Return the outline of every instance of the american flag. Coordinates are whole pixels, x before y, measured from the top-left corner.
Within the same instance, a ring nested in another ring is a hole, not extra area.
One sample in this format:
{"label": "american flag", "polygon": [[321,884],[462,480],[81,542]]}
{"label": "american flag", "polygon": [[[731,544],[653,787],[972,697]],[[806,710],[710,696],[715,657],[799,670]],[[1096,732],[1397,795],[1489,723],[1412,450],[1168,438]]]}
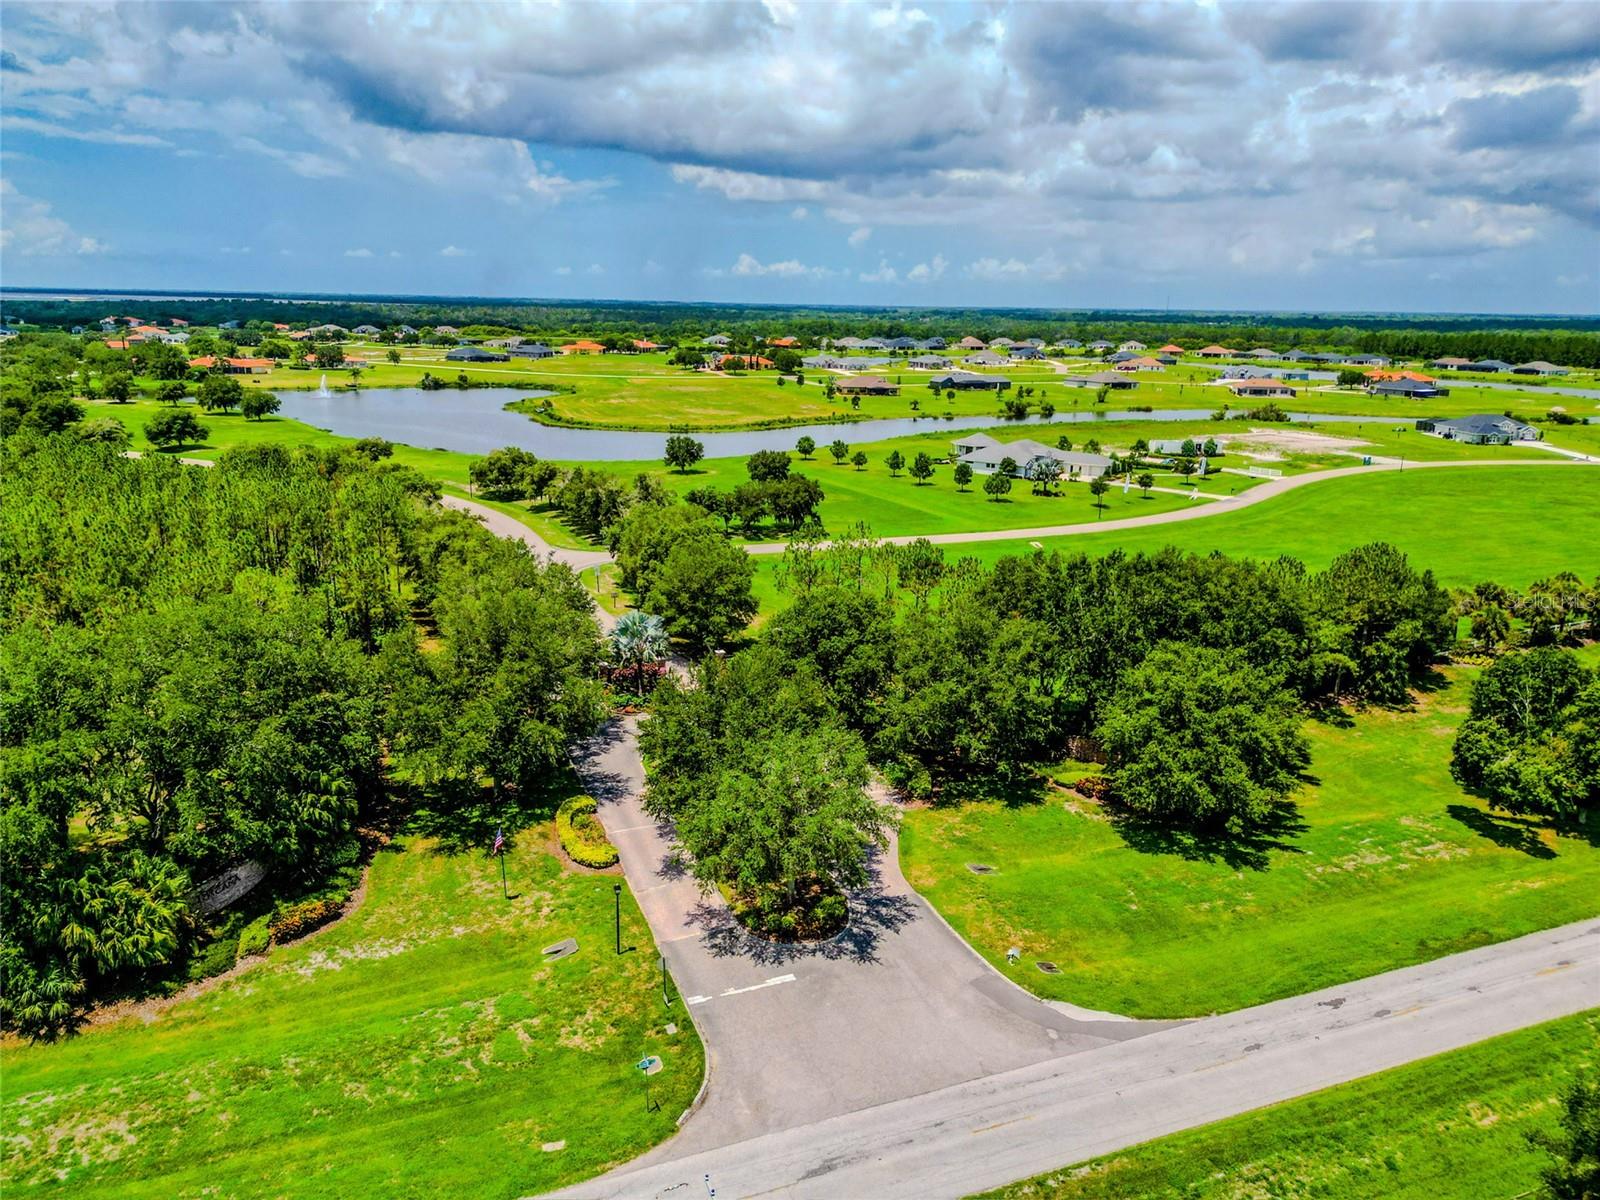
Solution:
{"label": "american flag", "polygon": [[504,848],[505,842],[501,829],[497,828],[497,830],[491,851],[491,855],[498,855],[502,853]]}

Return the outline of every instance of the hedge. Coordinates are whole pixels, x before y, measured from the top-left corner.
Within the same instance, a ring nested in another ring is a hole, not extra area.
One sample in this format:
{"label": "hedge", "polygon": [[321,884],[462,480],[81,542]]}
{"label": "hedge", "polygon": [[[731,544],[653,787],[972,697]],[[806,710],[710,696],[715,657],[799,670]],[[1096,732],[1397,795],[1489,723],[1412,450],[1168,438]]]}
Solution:
{"label": "hedge", "polygon": [[303,902],[285,909],[272,920],[269,927],[273,939],[280,943],[298,937],[319,927],[340,914],[344,907],[342,899],[321,899]]}
{"label": "hedge", "polygon": [[596,816],[596,801],[590,796],[577,796],[569,799],[562,804],[556,813],[556,828],[562,848],[571,859],[581,865],[597,869],[609,867],[618,862],[618,852],[606,837],[603,827]]}

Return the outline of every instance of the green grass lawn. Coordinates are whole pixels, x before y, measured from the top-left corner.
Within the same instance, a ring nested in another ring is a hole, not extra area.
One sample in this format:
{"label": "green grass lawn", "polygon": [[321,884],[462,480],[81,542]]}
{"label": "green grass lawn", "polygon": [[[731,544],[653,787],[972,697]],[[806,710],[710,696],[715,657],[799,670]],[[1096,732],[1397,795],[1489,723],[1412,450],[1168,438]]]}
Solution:
{"label": "green grass lawn", "polygon": [[[680,1003],[664,1011],[651,935],[629,894],[623,909],[625,956],[614,953],[612,874],[570,872],[547,849],[554,836],[545,822],[519,834],[507,861],[513,900],[502,900],[499,871],[481,852],[448,853],[433,841],[409,838],[376,855],[363,904],[342,922],[301,943],[277,948],[249,970],[144,1022],[136,1018],[98,1027],[58,1044],[5,1044],[3,1176],[6,1195],[69,1194],[79,1197],[430,1196],[512,1197],[542,1192],[623,1162],[671,1134],[702,1080],[702,1048]],[[665,1068],[650,1080],[653,1106],[648,1112],[636,1062],[647,1053],[661,1055]],[[577,955],[548,964],[540,950],[570,935],[580,943]]]}
{"label": "green grass lawn", "polygon": [[[1045,997],[1141,1017],[1190,1016],[1260,1004],[1593,915],[1600,890],[1600,847],[1580,837],[1557,836],[1536,823],[1492,814],[1457,787],[1448,774],[1449,743],[1467,705],[1469,669],[1450,668],[1439,691],[1422,696],[1414,709],[1362,711],[1349,726],[1307,722],[1312,751],[1309,781],[1296,795],[1297,815],[1280,830],[1234,845],[1176,845],[1117,830],[1098,807],[1056,789],[909,811],[900,839],[907,877],[985,957],[1018,983]],[[1042,959],[1058,963],[1061,975],[1044,975],[1034,965]],[[967,863],[989,863],[996,873],[976,876]],[[1009,946],[1021,947],[1021,962],[1005,963]]]}
{"label": "green grass lawn", "polygon": [[1552,1159],[1526,1141],[1529,1132],[1555,1132],[1562,1091],[1582,1063],[1593,1064],[1600,1049],[1600,1015],[1593,1011],[1526,1029],[1264,1109],[1160,1139],[987,1193],[988,1200],[1236,1200],[1248,1196],[1295,1200],[1306,1197],[1339,1197],[1343,1200],[1508,1200],[1539,1195],[1539,1169]]}

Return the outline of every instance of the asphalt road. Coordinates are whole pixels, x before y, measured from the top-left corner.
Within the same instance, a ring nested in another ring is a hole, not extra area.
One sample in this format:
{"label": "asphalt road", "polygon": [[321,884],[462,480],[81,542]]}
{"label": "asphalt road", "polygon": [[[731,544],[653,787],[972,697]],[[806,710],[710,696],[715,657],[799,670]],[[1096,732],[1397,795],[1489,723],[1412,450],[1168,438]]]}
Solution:
{"label": "asphalt road", "polygon": [[705,1100],[674,1139],[640,1161],[675,1158],[1028,1065],[1088,1051],[1173,1026],[1171,1022],[1141,1022],[1039,1001],[1004,978],[966,944],[911,889],[900,872],[895,846],[874,859],[872,883],[850,897],[852,920],[844,935],[821,945],[785,947],[743,933],[717,895],[706,897],[671,861],[672,831],[649,818],[639,803],[644,778],[635,736],[637,717],[616,719],[599,737],[577,748],[574,759],[621,859],[624,872],[706,1045],[708,1070]]}
{"label": "asphalt road", "polygon": [[[1600,1004],[1600,919],[1596,918],[1284,1001],[1224,1015],[700,1153],[677,1157],[657,1151],[650,1159],[558,1193],[572,1198],[700,1197],[713,1186],[718,1200],[757,1196],[930,1200],[959,1197],[1499,1035]],[[880,1071],[893,1072],[898,1064],[870,1050]]]}

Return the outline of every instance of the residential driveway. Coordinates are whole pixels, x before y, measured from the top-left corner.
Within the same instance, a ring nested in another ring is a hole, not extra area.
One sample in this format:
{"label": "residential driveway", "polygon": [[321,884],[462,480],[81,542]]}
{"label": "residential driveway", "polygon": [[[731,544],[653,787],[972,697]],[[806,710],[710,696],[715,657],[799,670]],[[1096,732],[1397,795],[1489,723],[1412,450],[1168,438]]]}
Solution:
{"label": "residential driveway", "polygon": [[498,536],[523,542],[539,557],[552,559],[579,571],[611,561],[612,557],[606,550],[581,550],[553,547],[522,521],[476,501],[444,494],[440,501],[443,506],[467,513],[480,519],[487,529]]}
{"label": "residential driveway", "polygon": [[[610,1175],[569,1187],[561,1195],[586,1198],[700,1197],[711,1187],[722,1200],[755,1196],[928,1200],[959,1197],[1459,1047],[1508,1031],[1589,1009],[1600,999],[1600,917],[1260,1007],[1202,1020],[1130,1040],[672,1161],[678,1141]],[[885,1056],[876,1065],[883,1074],[897,1073],[899,1063]]]}
{"label": "residential driveway", "polygon": [[670,862],[671,838],[639,805],[643,776],[636,740],[637,718],[616,719],[599,737],[577,749],[574,759],[621,859],[624,871],[706,1044],[708,1081],[704,1102],[676,1137],[639,1161],[645,1163],[672,1159],[1145,1035],[1175,1023],[1104,1018],[1037,1001],[983,962],[911,889],[898,868],[895,846],[875,859],[872,885],[851,897],[852,917],[848,931],[830,943],[803,948],[775,945],[742,933],[719,898],[708,899]]}

